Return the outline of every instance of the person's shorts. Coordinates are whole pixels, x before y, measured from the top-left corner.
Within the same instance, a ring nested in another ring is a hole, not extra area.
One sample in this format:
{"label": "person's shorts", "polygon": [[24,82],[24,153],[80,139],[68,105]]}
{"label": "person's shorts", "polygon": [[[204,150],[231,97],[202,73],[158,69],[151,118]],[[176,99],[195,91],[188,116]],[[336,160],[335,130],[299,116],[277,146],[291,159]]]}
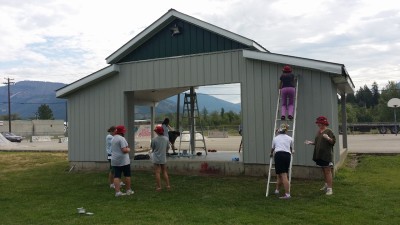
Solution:
{"label": "person's shorts", "polygon": [[290,164],[291,156],[291,154],[287,152],[279,151],[277,153],[276,151],[274,158],[275,164],[275,168],[276,174],[287,173],[288,173]]}
{"label": "person's shorts", "polygon": [[326,161],[318,159],[314,161],[316,162],[316,164],[321,167],[333,167],[333,163],[331,162]]}
{"label": "person's shorts", "polygon": [[114,166],[114,178],[121,178],[121,176],[123,173],[124,177],[131,177],[131,171],[130,164],[122,166]]}
{"label": "person's shorts", "polygon": [[109,165],[109,171],[112,173],[114,173],[114,168],[111,164],[111,159],[108,159]]}

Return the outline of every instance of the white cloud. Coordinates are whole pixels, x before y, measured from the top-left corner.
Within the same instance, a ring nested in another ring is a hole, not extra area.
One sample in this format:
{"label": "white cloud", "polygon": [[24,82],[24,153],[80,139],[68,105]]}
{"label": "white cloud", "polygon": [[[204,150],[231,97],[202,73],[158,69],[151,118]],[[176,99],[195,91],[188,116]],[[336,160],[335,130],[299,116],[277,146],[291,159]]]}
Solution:
{"label": "white cloud", "polygon": [[[106,66],[105,58],[116,50],[172,8],[189,15],[254,40],[272,52],[345,64],[356,86],[371,85],[374,80],[382,87],[390,80],[400,81],[399,69],[400,65],[400,5],[396,1],[386,0],[375,1],[365,0],[354,1],[342,0],[306,0],[302,1],[284,0],[250,0],[246,1],[232,0],[215,0],[193,1],[178,0],[164,1],[96,0],[22,0],[18,1],[0,0],[0,54],[0,73],[4,76],[9,76],[16,81],[25,80],[37,80],[70,83]],[[226,99],[233,96],[226,95]]]}

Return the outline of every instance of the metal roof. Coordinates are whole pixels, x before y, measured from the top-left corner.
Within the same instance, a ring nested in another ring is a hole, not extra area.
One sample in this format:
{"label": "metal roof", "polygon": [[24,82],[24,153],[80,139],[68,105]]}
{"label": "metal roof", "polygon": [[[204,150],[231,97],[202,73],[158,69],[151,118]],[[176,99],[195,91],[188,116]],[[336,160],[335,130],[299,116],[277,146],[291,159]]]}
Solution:
{"label": "metal roof", "polygon": [[252,40],[242,36],[208,23],[187,15],[179,12],[171,8],[169,11],[136,36],[106,58],[107,63],[111,64],[115,63],[119,60],[125,56],[130,52],[145,42],[151,37],[158,32],[168,24],[175,19],[178,18],[215,33],[243,44],[248,46],[252,46],[258,50],[262,52],[269,52],[267,50],[256,42]]}
{"label": "metal roof", "polygon": [[333,81],[336,85],[339,93],[341,94],[346,93],[354,93],[354,89],[355,87],[344,65],[342,64],[316,60],[285,55],[272,53],[268,52],[268,53],[252,51],[247,50],[243,50],[243,57],[253,59],[264,61],[286,64],[300,67],[313,69],[325,72],[330,73]]}

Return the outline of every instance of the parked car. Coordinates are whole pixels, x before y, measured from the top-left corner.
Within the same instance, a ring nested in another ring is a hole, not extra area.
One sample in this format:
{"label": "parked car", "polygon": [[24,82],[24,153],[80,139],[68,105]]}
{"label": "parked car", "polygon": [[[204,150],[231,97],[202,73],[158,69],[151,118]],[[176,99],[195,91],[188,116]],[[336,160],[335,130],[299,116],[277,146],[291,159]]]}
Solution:
{"label": "parked car", "polygon": [[8,140],[12,142],[20,142],[22,141],[22,137],[14,134],[10,132],[1,132],[2,135]]}

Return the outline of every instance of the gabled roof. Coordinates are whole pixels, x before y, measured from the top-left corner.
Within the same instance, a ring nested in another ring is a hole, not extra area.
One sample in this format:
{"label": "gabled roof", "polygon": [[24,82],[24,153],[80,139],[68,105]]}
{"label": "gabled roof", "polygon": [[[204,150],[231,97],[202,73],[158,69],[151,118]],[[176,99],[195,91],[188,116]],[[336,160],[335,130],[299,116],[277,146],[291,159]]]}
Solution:
{"label": "gabled roof", "polygon": [[209,31],[213,32],[247,46],[251,46],[258,50],[262,52],[269,52],[266,49],[254,41],[239,35],[218,27],[195,18],[179,12],[171,8],[169,11],[136,36],[125,44],[120,48],[106,58],[107,63],[112,64],[116,63],[135,49],[141,45],[171,22],[177,18],[188,22]]}
{"label": "gabled roof", "polygon": [[331,78],[336,86],[340,94],[347,93],[354,93],[354,89],[355,87],[344,65],[342,64],[316,60],[285,55],[272,53],[265,53],[247,50],[243,50],[243,57],[253,59],[271,62],[291,65],[300,67],[313,69],[325,72],[332,74]]}

